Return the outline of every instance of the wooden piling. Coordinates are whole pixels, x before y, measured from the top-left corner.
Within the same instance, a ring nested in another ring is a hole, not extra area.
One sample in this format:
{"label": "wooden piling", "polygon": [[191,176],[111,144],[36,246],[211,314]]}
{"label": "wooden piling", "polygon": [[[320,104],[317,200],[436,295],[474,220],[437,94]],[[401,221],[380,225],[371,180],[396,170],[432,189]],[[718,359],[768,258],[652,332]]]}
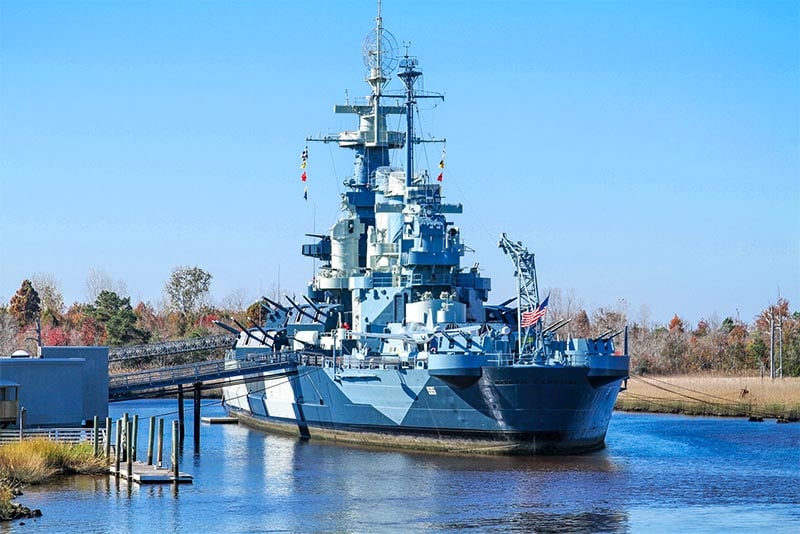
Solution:
{"label": "wooden piling", "polygon": [[179,440],[181,444],[184,440],[184,398],[183,387],[180,383],[178,386],[178,412],[179,434]]}
{"label": "wooden piling", "polygon": [[127,461],[127,444],[129,440],[130,436],[128,432],[128,413],[124,411],[122,419],[122,426],[120,430],[122,434],[122,448],[123,460]]}
{"label": "wooden piling", "polygon": [[137,457],[138,443],[138,436],[139,418],[138,414],[133,416],[133,427],[131,440],[132,442],[131,452],[133,461],[136,461]]}
{"label": "wooden piling", "polygon": [[179,440],[180,426],[178,421],[173,421],[172,430],[172,467],[173,475],[177,481],[179,474]]}
{"label": "wooden piling", "polygon": [[95,457],[99,457],[99,419],[96,414],[93,418],[93,452]]}
{"label": "wooden piling", "polygon": [[155,417],[151,416],[149,419],[148,437],[147,458],[147,465],[152,465],[153,461],[153,447],[154,443],[155,423]]}
{"label": "wooden piling", "polygon": [[201,409],[201,389],[202,383],[198,382],[194,384],[194,417],[193,421],[194,443],[195,451],[199,451],[200,439],[200,423],[201,419],[200,415]]}
{"label": "wooden piling", "polygon": [[133,453],[132,448],[133,446],[131,437],[133,433],[133,422],[129,421],[127,426],[126,457],[126,470],[128,480],[132,475],[132,470],[133,462],[132,455]]}
{"label": "wooden piling", "polygon": [[163,449],[164,427],[164,418],[159,418],[158,422],[157,453],[157,466],[161,467],[163,462]]}
{"label": "wooden piling", "polygon": [[104,450],[106,459],[110,459],[110,453],[112,434],[112,420],[110,417],[106,417],[105,426],[105,441],[104,445],[106,450]]}
{"label": "wooden piling", "polygon": [[116,426],[116,437],[115,444],[116,442],[115,451],[115,468],[117,473],[119,473],[121,455],[122,431],[121,427],[122,419],[118,419]]}

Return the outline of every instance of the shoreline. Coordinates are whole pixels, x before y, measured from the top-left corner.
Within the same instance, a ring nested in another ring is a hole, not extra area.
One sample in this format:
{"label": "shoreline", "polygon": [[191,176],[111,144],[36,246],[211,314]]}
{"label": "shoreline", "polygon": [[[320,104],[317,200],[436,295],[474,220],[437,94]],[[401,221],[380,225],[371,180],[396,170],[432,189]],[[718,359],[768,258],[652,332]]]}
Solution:
{"label": "shoreline", "polygon": [[627,389],[620,392],[614,409],[619,411],[729,417],[769,418],[787,422],[800,420],[800,378],[795,377],[772,380],[768,377],[752,376],[688,375],[662,376],[632,375],[627,382]]}

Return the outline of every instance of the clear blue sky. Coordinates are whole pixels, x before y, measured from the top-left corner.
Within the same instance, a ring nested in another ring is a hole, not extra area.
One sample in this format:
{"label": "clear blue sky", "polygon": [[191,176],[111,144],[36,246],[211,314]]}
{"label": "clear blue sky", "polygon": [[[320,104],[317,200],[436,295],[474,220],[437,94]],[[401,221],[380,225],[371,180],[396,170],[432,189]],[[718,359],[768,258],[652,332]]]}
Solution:
{"label": "clear blue sky", "polygon": [[[425,74],[425,89],[445,92],[446,101],[424,117],[423,132],[448,138],[445,192],[449,200],[466,204],[459,222],[469,245],[477,251],[464,259],[466,266],[477,261],[493,281],[495,302],[514,294],[513,268],[495,245],[501,230],[535,250],[541,285],[573,292],[588,309],[627,300],[632,320],[645,305],[653,322],[667,322],[675,312],[695,323],[700,317],[740,315],[747,322],[780,293],[800,308],[800,3],[793,1],[444,2],[384,0],[384,24],[400,42],[409,40]],[[211,293],[216,302],[239,290],[254,300],[279,280],[282,288],[299,294],[313,274],[313,261],[298,254],[306,232],[324,231],[336,218],[341,180],[351,172],[351,154],[328,145],[309,145],[309,202],[303,201],[298,164],[305,136],[355,128],[351,116],[334,116],[332,105],[366,93],[360,43],[374,24],[375,4],[368,1],[306,2],[0,1],[0,300],[7,303],[24,278],[47,272],[59,280],[67,304],[85,300],[86,276],[93,268],[125,282],[132,300],[157,303],[173,267],[194,264],[214,274]],[[431,145],[421,159],[435,168],[441,149]]]}

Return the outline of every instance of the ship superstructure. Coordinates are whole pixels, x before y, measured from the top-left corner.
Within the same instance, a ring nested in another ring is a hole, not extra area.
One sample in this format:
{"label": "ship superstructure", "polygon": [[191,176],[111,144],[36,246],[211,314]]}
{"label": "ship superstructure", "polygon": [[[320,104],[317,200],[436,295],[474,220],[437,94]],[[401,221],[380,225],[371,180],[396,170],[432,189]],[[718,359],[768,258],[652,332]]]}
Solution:
{"label": "ship superstructure", "polygon": [[[421,73],[417,59],[406,53],[397,59],[395,39],[383,27],[379,9],[375,28],[367,37],[363,48],[370,94],[364,102],[336,105],[335,112],[358,115],[358,129],[313,139],[355,151],[353,174],[345,180],[339,220],[313,243],[302,245],[302,254],[319,260],[321,265],[301,302],[288,296],[285,303],[264,298],[265,322],[243,330],[227,362],[231,367],[254,355],[267,354],[286,365],[253,381],[230,380],[223,391],[228,412],[253,425],[316,437],[371,444],[467,452],[509,453],[578,452],[601,447],[621,381],[628,376],[628,354],[615,354],[614,331],[595,339],[559,339],[556,334],[565,320],[544,327],[547,299],[540,300],[533,257],[523,245],[502,235],[499,246],[511,257],[519,288],[516,297],[499,305],[487,305],[492,282],[475,267],[461,267],[465,249],[460,229],[450,217],[462,213],[462,205],[444,202],[442,182],[414,162],[416,144],[443,141],[415,136],[414,117],[419,99],[442,97],[415,89]],[[403,90],[396,93],[386,90],[396,62]],[[405,131],[388,130],[387,116],[405,115]],[[391,165],[390,150],[404,150],[404,166]]]}

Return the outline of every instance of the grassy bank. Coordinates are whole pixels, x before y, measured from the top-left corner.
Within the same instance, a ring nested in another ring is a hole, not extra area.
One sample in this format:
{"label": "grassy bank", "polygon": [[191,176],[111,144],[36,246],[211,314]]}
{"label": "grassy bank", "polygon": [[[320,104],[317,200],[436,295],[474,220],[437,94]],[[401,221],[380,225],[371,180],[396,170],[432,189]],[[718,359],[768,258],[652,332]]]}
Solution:
{"label": "grassy bank", "polygon": [[41,483],[57,475],[78,473],[87,474],[99,474],[107,472],[108,462],[105,458],[95,458],[92,445],[87,443],[75,444],[65,444],[43,439],[34,439],[0,446],[0,520],[10,520],[22,517],[34,517],[38,511],[32,511],[12,501],[23,485]]}
{"label": "grassy bank", "polygon": [[782,418],[793,420],[800,418],[800,378],[769,379],[758,376],[734,376],[692,375],[688,376],[632,376],[628,381],[628,389],[620,393],[616,406],[617,410],[663,413],[680,413],[690,415],[738,416],[752,416]]}

